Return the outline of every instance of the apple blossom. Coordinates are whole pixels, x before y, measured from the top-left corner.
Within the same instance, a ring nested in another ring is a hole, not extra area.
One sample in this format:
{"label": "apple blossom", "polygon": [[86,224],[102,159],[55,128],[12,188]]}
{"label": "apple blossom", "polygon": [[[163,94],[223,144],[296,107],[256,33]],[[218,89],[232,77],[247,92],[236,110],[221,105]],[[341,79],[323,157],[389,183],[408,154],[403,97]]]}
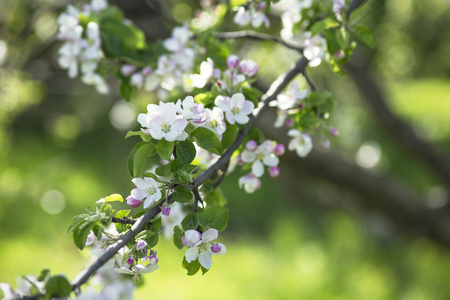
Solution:
{"label": "apple blossom", "polygon": [[131,191],[131,197],[138,200],[144,200],[143,208],[147,208],[153,205],[157,201],[161,198],[161,192],[156,181],[152,178],[148,177],[142,178],[135,178],[131,180],[137,187]]}
{"label": "apple blossom", "polygon": [[137,241],[136,246],[136,250],[138,250],[145,249],[147,246],[147,242],[144,240],[140,239],[138,240]]}
{"label": "apple blossom", "polygon": [[136,208],[134,207],[138,207],[142,204],[143,200],[134,199],[133,197],[129,196],[125,199],[127,200],[127,204],[131,207]]}
{"label": "apple blossom", "polygon": [[266,140],[266,141],[253,150],[247,148],[243,151],[241,156],[244,163],[252,163],[252,173],[257,177],[261,177],[264,173],[264,165],[271,167],[277,166],[279,162],[278,158],[273,152],[275,148],[274,143],[271,141]]}
{"label": "apple blossom", "polygon": [[192,82],[192,86],[198,88],[202,88],[206,85],[209,80],[213,75],[214,67],[214,62],[210,59],[212,58],[207,58],[207,60],[202,62],[200,66],[200,74],[192,74],[191,73],[190,78]]}
{"label": "apple blossom", "polygon": [[144,128],[147,127],[147,129],[142,129],[144,133],[150,135],[155,139],[160,140],[164,138],[166,141],[185,140],[188,135],[183,131],[187,125],[187,120],[180,115],[177,115],[177,106],[173,103],[168,103],[160,102],[158,106],[150,103],[147,107],[148,111],[147,115],[142,113],[138,115],[138,121]]}
{"label": "apple blossom", "polygon": [[258,64],[252,60],[249,60],[245,59],[240,62],[240,67],[241,71],[243,74],[248,76],[251,77],[255,76],[258,71]]}
{"label": "apple blossom", "polygon": [[293,129],[292,129],[288,132],[288,136],[293,137],[293,139],[289,142],[288,147],[288,149],[292,151],[295,150],[300,157],[306,157],[312,149],[313,145],[312,146],[312,141],[310,136],[306,134],[302,134],[299,130]]}
{"label": "apple blossom", "polygon": [[235,54],[230,54],[227,58],[226,63],[227,61],[227,67],[232,70],[236,69],[239,65],[239,60],[238,56],[234,55]]}
{"label": "apple blossom", "polygon": [[271,167],[269,169],[269,173],[271,177],[277,177],[279,175],[280,171],[278,167],[276,166]]}
{"label": "apple blossom", "polygon": [[226,129],[226,125],[223,119],[223,113],[222,109],[218,107],[214,107],[211,111],[211,109],[205,109],[206,118],[206,122],[200,125],[203,127],[207,128],[211,130],[221,139],[223,134],[224,133]]}
{"label": "apple blossom", "polygon": [[278,156],[283,155],[285,152],[285,146],[283,144],[279,143],[275,146],[274,153]]}
{"label": "apple blossom", "polygon": [[225,112],[226,117],[227,121],[231,124],[237,123],[242,124],[246,124],[249,120],[248,114],[251,114],[254,108],[254,104],[250,101],[246,100],[244,95],[241,93],[236,93],[230,98],[219,95],[215,100],[215,104]]}
{"label": "apple blossom", "polygon": [[199,231],[195,230],[187,230],[182,238],[182,242],[184,246],[191,247],[197,246],[200,242],[201,244],[201,234]]}
{"label": "apple blossom", "polygon": [[161,209],[161,213],[166,216],[169,216],[170,214],[170,210],[171,210],[169,206],[164,205]]}
{"label": "apple blossom", "polygon": [[339,130],[336,128],[334,127],[330,129],[330,133],[332,137],[337,137],[339,134]]}
{"label": "apple blossom", "polygon": [[252,174],[247,174],[239,179],[239,186],[241,189],[243,185],[245,190],[248,193],[252,193],[261,187],[261,183],[260,179]]}
{"label": "apple blossom", "polygon": [[249,24],[251,18],[250,13],[245,7],[241,6],[240,6],[237,11],[237,12],[234,17],[234,23],[238,24],[240,26],[245,26]]}
{"label": "apple blossom", "polygon": [[[226,252],[226,248],[222,243],[211,242],[218,238],[218,232],[215,228],[210,228],[201,234],[200,239],[192,246],[186,251],[185,256],[186,261],[189,263],[197,259],[197,257],[200,264],[206,269],[210,269],[212,265],[212,255],[218,255],[216,254],[224,255]],[[215,252],[210,249],[215,245],[220,245],[213,248]],[[189,232],[189,229],[184,235]]]}
{"label": "apple blossom", "polygon": [[177,112],[181,115],[187,120],[191,120],[195,125],[203,124],[206,120],[206,114],[204,110],[204,105],[201,103],[195,103],[194,98],[191,96],[187,96],[183,101],[179,100],[176,104],[177,108]]}

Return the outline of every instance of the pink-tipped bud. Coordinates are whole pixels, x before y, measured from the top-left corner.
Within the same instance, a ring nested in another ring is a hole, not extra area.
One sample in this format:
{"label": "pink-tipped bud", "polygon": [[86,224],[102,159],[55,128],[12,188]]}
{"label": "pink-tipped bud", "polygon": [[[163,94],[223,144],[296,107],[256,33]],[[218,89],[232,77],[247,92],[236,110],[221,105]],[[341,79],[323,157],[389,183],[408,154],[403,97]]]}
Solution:
{"label": "pink-tipped bud", "polygon": [[294,123],[295,122],[291,119],[287,119],[285,123],[287,127],[292,127]]}
{"label": "pink-tipped bud", "polygon": [[297,106],[299,109],[303,109],[304,107],[303,103],[301,102],[300,103],[299,102]]}
{"label": "pink-tipped bud", "polygon": [[132,257],[128,257],[126,261],[126,263],[129,267],[130,266],[134,263],[134,259]]}
{"label": "pink-tipped bud", "polygon": [[149,263],[152,265],[154,265],[158,263],[159,259],[156,255],[151,255],[150,258]]}
{"label": "pink-tipped bud", "polygon": [[246,150],[254,152],[252,151],[255,151],[258,147],[258,146],[257,142],[253,140],[249,140],[246,144],[245,149],[246,147]]}
{"label": "pink-tipped bud", "polygon": [[333,137],[337,137],[339,134],[339,130],[336,128],[331,128],[330,131],[331,136]]}
{"label": "pink-tipped bud", "polygon": [[147,248],[142,248],[141,251],[142,254],[145,255],[147,254],[148,250]]}
{"label": "pink-tipped bud", "polygon": [[235,69],[239,66],[239,60],[238,56],[234,55],[235,54],[230,54],[226,60],[228,69],[234,70]]}
{"label": "pink-tipped bud", "polygon": [[280,171],[278,167],[276,166],[271,167],[269,169],[269,173],[271,177],[275,177],[279,176]]}
{"label": "pink-tipped bud", "polygon": [[278,156],[283,155],[285,152],[285,146],[283,144],[279,143],[275,146],[274,153]]}
{"label": "pink-tipped bud", "polygon": [[148,75],[152,73],[152,68],[148,67],[146,67],[142,70],[142,74],[144,75]]}
{"label": "pink-tipped bud", "polygon": [[262,11],[266,8],[266,4],[267,3],[263,2],[261,3],[257,6],[258,10]]}
{"label": "pink-tipped bud", "polygon": [[140,250],[144,248],[146,248],[147,244],[147,242],[143,240],[138,240],[136,246],[136,250]]}
{"label": "pink-tipped bud", "polygon": [[171,210],[169,206],[166,206],[164,205],[161,210],[162,214],[165,216],[169,216],[170,214],[170,210]]}
{"label": "pink-tipped bud", "polygon": [[240,68],[242,73],[247,76],[252,77],[256,75],[258,71],[258,64],[252,60],[242,60],[240,63]]}
{"label": "pink-tipped bud", "polygon": [[133,65],[129,64],[126,64],[121,67],[121,71],[122,75],[126,76],[130,76],[135,70],[135,67]]}
{"label": "pink-tipped bud", "polygon": [[215,245],[211,246],[211,251],[214,253],[219,253],[222,249],[222,247],[218,244],[213,244]]}
{"label": "pink-tipped bud", "polygon": [[325,149],[329,149],[330,145],[330,141],[328,140],[324,140],[322,143],[322,147]]}
{"label": "pink-tipped bud", "polygon": [[134,207],[138,207],[142,204],[143,200],[134,199],[133,197],[129,196],[125,199],[127,200],[127,204],[131,207],[136,208]]}
{"label": "pink-tipped bud", "polygon": [[195,245],[201,238],[201,234],[199,231],[195,230],[187,230],[182,238],[182,242],[184,246],[191,247],[195,246]]}

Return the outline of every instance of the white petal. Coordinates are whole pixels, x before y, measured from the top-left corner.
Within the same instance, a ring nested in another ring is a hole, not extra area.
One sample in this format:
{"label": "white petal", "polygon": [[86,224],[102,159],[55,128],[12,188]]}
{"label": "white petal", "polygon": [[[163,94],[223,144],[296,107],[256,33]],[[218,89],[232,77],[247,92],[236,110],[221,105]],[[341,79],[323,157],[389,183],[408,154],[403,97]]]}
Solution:
{"label": "white petal", "polygon": [[217,229],[211,228],[209,229],[203,233],[201,238],[203,242],[209,242],[213,240],[217,239],[218,235],[218,231],[216,230]]}
{"label": "white petal", "polygon": [[260,160],[256,160],[252,165],[252,173],[257,177],[261,177],[264,173],[264,167],[261,161]]}
{"label": "white petal", "polygon": [[263,160],[264,165],[272,167],[273,166],[277,166],[279,162],[279,158],[272,153],[271,155],[267,156],[264,157]]}
{"label": "white petal", "polygon": [[287,135],[292,137],[296,137],[301,136],[301,132],[295,129],[292,129],[288,131]]}
{"label": "white petal", "polygon": [[226,248],[224,244],[220,243],[217,243],[220,245],[221,249],[221,251],[217,253],[214,254],[218,255],[216,254],[223,255],[226,253]]}
{"label": "white petal", "polygon": [[204,268],[209,269],[211,268],[212,264],[212,257],[210,253],[206,251],[207,252],[202,252],[200,253],[198,258],[199,260],[199,262]]}
{"label": "white petal", "polygon": [[186,261],[189,263],[195,260],[199,255],[199,251],[198,247],[192,247],[188,249],[187,250],[185,254]]}

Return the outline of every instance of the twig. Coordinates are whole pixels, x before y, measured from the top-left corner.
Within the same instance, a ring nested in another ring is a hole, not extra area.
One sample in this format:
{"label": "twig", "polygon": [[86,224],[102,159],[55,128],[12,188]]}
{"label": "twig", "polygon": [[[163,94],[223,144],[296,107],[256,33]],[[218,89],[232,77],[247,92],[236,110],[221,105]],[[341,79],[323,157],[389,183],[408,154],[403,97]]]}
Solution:
{"label": "twig", "polygon": [[222,171],[222,173],[217,181],[215,181],[213,185],[214,189],[218,187],[221,183],[225,177],[226,175],[229,164],[229,162],[221,169]]}
{"label": "twig", "polygon": [[121,218],[112,217],[111,220],[114,223],[129,224],[133,224],[137,221],[134,219],[130,219],[132,218],[125,217],[121,219]]}
{"label": "twig", "polygon": [[[254,127],[261,112],[266,108],[268,103],[276,98],[279,93],[299,74],[306,68],[308,61],[304,56],[293,65],[289,71],[280,75],[273,83],[266,94],[262,96],[263,107],[257,116],[251,116],[249,123],[245,128],[239,132],[234,142],[214,164],[196,177],[192,184],[185,185],[185,188],[192,191],[197,188],[226,165],[234,152],[240,145],[250,130]],[[113,244],[95,261],[89,266],[79,273],[71,282],[74,289],[79,287],[86,282],[95,272],[112,258],[121,248],[125,246],[141,231],[143,227],[161,211],[161,207],[165,202],[161,201],[159,204],[149,210],[134,223],[129,231],[127,231],[123,237]],[[168,204],[173,203],[173,198],[171,194],[167,201]]]}
{"label": "twig", "polygon": [[234,32],[226,32],[214,33],[214,37],[218,39],[232,39],[245,38],[257,40],[268,41],[273,41],[282,45],[290,49],[295,50],[301,53],[303,53],[304,48],[294,43],[288,42],[281,39],[268,34],[265,34],[252,31],[238,31]]}
{"label": "twig", "polygon": [[203,201],[199,193],[198,188],[194,188],[193,190],[194,196],[194,207],[193,211],[196,212],[198,211],[198,204],[199,202],[203,202]]}

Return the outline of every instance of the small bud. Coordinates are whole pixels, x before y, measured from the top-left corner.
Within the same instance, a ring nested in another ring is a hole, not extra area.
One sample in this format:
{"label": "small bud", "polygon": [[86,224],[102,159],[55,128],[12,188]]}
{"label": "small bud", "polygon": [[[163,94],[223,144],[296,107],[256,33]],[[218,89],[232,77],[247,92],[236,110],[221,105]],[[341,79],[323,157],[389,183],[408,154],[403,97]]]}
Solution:
{"label": "small bud", "polygon": [[148,67],[147,67],[143,69],[142,72],[143,75],[147,75],[151,74],[152,70],[152,68]]}
{"label": "small bud", "polygon": [[283,144],[279,143],[275,146],[275,147],[274,151],[277,156],[283,155],[285,152],[285,146]]}
{"label": "small bud", "polygon": [[126,264],[130,266],[134,263],[134,259],[132,257],[128,257],[126,261]]}
{"label": "small bud", "polygon": [[219,253],[222,249],[222,247],[218,244],[213,244],[215,245],[211,246],[211,251],[214,253]]}
{"label": "small bud", "polygon": [[126,64],[121,67],[121,71],[122,75],[126,76],[130,76],[135,70],[135,67],[133,65],[129,64]]}
{"label": "small bud", "polygon": [[249,140],[246,144],[246,150],[250,151],[254,151],[256,150],[258,146],[257,142],[253,140]]}
{"label": "small bud", "polygon": [[212,77],[218,79],[221,77],[221,73],[220,69],[215,68],[212,73]]}
{"label": "small bud", "polygon": [[325,149],[329,149],[330,145],[330,141],[328,140],[324,140],[322,143],[322,147]]}
{"label": "small bud", "polygon": [[334,127],[330,129],[330,133],[332,137],[337,137],[339,134],[339,130],[336,128]]}
{"label": "small bud", "polygon": [[136,199],[135,199],[130,196],[129,196],[125,199],[127,200],[127,204],[131,207],[136,208],[134,207],[139,207],[142,203],[144,201]]}
{"label": "small bud", "polygon": [[263,2],[258,5],[258,10],[263,11],[266,7],[266,3],[264,2]]}
{"label": "small bud", "polygon": [[301,102],[300,103],[299,102],[297,106],[299,109],[303,109],[304,107],[303,103]]}
{"label": "small bud", "polygon": [[256,75],[258,71],[258,64],[252,60],[242,60],[240,63],[240,68],[242,73],[247,76],[252,77]]}
{"label": "small bud", "polygon": [[292,119],[287,119],[285,123],[287,127],[292,127],[294,122],[293,121]]}
{"label": "small bud", "polygon": [[154,265],[158,263],[159,259],[156,255],[151,255],[150,258],[149,263],[152,265]]}
{"label": "small bud", "polygon": [[237,159],[237,164],[240,166],[242,166],[244,163],[243,159],[242,161],[242,156],[243,155],[239,154],[236,159]]}
{"label": "small bud", "polygon": [[145,255],[147,254],[148,250],[147,248],[142,248],[141,251],[142,254]]}
{"label": "small bud", "polygon": [[146,247],[147,246],[147,242],[143,240],[139,239],[141,240],[138,240],[136,246],[136,250],[140,250]]}
{"label": "small bud", "polygon": [[226,60],[228,69],[234,70],[235,69],[239,66],[239,59],[236,55],[232,54],[230,54]]}
{"label": "small bud", "polygon": [[278,167],[276,166],[271,167],[269,169],[269,173],[271,177],[277,177],[279,175],[280,171]]}
{"label": "small bud", "polygon": [[161,210],[162,214],[165,216],[169,216],[170,214],[170,210],[171,210],[169,206],[166,206],[164,205]]}
{"label": "small bud", "polygon": [[187,230],[182,238],[182,242],[184,246],[191,247],[195,246],[195,245],[201,238],[201,234],[199,231],[195,230]]}

